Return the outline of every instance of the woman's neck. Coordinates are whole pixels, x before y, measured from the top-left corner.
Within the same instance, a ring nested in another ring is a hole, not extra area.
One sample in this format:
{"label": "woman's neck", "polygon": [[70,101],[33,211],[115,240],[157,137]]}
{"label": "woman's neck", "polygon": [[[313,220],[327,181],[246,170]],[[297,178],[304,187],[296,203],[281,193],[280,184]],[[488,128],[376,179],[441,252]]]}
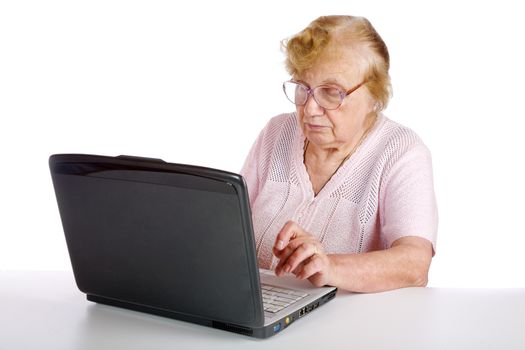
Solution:
{"label": "woman's neck", "polygon": [[306,140],[304,149],[303,160],[313,188],[314,194],[317,195],[350,157],[352,156],[366,138],[375,123],[377,117],[374,117],[362,131],[357,133],[357,140],[348,143],[342,147],[325,147],[327,148],[317,147]]}
{"label": "woman's neck", "polygon": [[373,114],[366,118],[363,124],[350,140],[333,145],[324,146],[311,143],[307,140],[305,141],[304,154],[306,161],[306,157],[311,158],[314,162],[323,164],[332,163],[343,162],[352,155],[366,138],[368,134],[373,127],[377,119],[377,115]]}

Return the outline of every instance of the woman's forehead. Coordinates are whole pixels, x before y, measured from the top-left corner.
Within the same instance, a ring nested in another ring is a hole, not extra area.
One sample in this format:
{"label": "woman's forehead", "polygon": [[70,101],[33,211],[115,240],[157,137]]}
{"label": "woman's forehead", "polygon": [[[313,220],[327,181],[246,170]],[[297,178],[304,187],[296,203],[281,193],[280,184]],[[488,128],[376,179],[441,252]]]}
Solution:
{"label": "woman's forehead", "polygon": [[336,41],[327,45],[327,46],[319,56],[311,67],[300,73],[300,78],[311,84],[320,84],[334,82],[344,87],[360,83],[363,78],[363,63],[363,53],[360,45],[343,45],[340,41]]}
{"label": "woman's forehead", "polygon": [[362,79],[358,65],[353,62],[349,59],[341,57],[342,58],[332,59],[318,60],[313,66],[294,77],[294,79],[303,81],[312,86],[324,84],[335,84],[345,88],[359,83]]}

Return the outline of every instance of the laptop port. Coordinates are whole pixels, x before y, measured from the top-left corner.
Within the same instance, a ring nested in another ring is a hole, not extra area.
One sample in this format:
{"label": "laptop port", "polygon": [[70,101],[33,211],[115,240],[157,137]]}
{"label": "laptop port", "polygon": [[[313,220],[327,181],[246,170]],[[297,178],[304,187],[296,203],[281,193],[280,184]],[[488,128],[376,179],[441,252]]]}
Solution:
{"label": "laptop port", "polygon": [[301,308],[299,313],[299,317],[301,317],[305,315],[307,311],[306,312],[306,307],[302,307],[304,308]]}

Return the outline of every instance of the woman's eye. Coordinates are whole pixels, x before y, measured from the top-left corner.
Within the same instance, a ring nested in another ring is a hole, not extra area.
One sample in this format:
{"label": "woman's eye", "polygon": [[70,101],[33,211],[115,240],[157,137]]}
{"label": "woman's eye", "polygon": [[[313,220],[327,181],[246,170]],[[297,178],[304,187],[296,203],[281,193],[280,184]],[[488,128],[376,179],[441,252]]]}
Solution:
{"label": "woman's eye", "polygon": [[340,92],[338,89],[334,88],[326,87],[328,88],[324,88],[320,89],[321,94],[325,97],[327,98],[331,98],[336,99],[340,98]]}

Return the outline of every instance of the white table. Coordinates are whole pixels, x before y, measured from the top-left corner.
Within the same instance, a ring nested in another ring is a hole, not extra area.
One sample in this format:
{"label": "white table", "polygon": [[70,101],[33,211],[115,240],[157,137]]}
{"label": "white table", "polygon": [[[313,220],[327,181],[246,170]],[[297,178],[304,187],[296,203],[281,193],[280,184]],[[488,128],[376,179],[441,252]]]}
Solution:
{"label": "white table", "polygon": [[525,349],[525,289],[455,289],[411,288],[376,294],[353,294],[340,292],[334,300],[303,318],[272,338],[262,340],[170,319],[88,302],[76,288],[71,272],[4,272],[0,273],[0,350],[31,349],[95,349],[99,350],[140,349],[304,349],[477,349]]}

